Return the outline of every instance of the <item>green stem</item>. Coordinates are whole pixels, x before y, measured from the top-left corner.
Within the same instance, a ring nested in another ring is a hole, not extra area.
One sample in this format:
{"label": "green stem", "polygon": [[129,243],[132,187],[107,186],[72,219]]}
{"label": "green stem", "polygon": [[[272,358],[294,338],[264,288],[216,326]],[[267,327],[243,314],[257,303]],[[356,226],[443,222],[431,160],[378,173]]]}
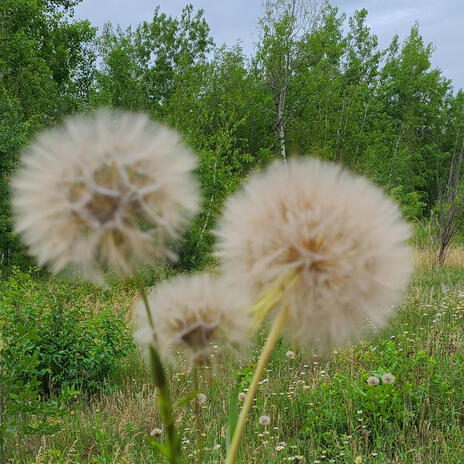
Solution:
{"label": "green stem", "polygon": [[254,400],[258,386],[269,360],[271,354],[279,338],[282,331],[286,326],[288,319],[288,308],[285,306],[280,309],[277,315],[262,351],[250,386],[236,426],[226,460],[226,464],[234,464],[237,457],[243,432],[245,427],[246,421]]}
{"label": "green stem", "polygon": [[151,371],[153,383],[158,390],[158,399],[160,414],[166,427],[168,456],[168,460],[170,464],[178,464],[178,458],[180,455],[180,449],[175,427],[172,403],[170,396],[169,387],[164,368],[158,351],[155,346],[156,339],[153,320],[150,309],[147,295],[141,278],[138,272],[134,269],[134,275],[143,300],[148,319],[153,336],[153,340],[149,347]]}
{"label": "green stem", "polygon": [[[194,399],[195,429],[196,427],[196,437],[198,453],[198,464],[201,464],[203,461],[203,453],[204,445],[203,438],[201,435],[201,419],[200,415],[201,413],[201,409],[196,396]],[[196,363],[193,368],[193,388],[194,392],[199,392],[199,377],[198,372],[199,368]]]}
{"label": "green stem", "polygon": [[161,416],[165,424],[167,436],[167,442],[169,453],[168,459],[170,464],[177,464],[180,453],[180,448],[178,443],[173,412],[172,403],[170,397],[169,387],[163,366],[158,352],[152,343],[150,346],[150,356],[152,377],[154,384],[158,389],[158,400]]}

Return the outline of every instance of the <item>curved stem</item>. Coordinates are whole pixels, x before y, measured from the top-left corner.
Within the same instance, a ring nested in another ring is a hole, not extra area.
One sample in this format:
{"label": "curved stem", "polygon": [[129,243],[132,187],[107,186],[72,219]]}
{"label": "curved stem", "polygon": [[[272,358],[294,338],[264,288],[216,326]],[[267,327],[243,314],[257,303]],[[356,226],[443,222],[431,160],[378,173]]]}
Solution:
{"label": "curved stem", "polygon": [[245,427],[246,421],[254,400],[258,386],[269,360],[271,354],[279,338],[282,331],[286,326],[288,319],[288,307],[284,306],[279,311],[270,331],[265,344],[261,352],[259,360],[250,386],[234,432],[226,460],[226,464],[234,464],[237,457],[243,432]]}

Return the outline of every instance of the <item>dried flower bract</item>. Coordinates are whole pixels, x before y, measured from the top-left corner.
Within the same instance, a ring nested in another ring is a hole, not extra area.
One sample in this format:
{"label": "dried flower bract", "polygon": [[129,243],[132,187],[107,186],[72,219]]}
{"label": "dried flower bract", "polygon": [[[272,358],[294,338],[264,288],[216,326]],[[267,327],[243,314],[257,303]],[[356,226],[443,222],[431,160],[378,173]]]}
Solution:
{"label": "dried flower bract", "polygon": [[69,265],[79,267],[91,278],[101,280],[103,272],[109,269],[124,273],[132,271],[134,265],[150,262],[155,258],[174,257],[165,244],[167,239],[176,237],[192,215],[197,211],[198,191],[192,175],[194,156],[181,143],[177,134],[162,126],[151,126],[146,115],[100,110],[90,117],[80,117],[68,120],[63,127],[42,133],[24,154],[22,166],[13,182],[14,195],[13,202],[16,218],[16,231],[20,233],[40,265],[49,264],[55,272]]}
{"label": "dried flower bract", "polygon": [[280,278],[293,272],[297,277],[291,288],[284,292],[279,302],[289,308],[288,333],[293,340],[302,344],[319,338],[321,345],[340,344],[360,331],[367,318],[375,324],[382,325],[406,288],[411,270],[410,252],[406,242],[410,234],[409,226],[401,219],[399,209],[381,190],[363,178],[356,176],[336,165],[309,158],[294,158],[289,161],[288,167],[277,161],[264,172],[253,175],[243,189],[229,199],[217,233],[219,239],[218,254],[223,260],[225,271],[238,283],[255,297],[273,285]]}

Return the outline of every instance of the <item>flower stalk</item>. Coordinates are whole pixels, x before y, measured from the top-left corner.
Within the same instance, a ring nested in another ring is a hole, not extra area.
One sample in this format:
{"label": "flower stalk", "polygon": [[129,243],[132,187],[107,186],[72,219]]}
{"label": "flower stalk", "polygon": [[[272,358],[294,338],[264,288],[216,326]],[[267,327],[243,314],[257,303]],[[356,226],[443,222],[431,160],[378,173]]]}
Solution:
{"label": "flower stalk", "polygon": [[234,464],[237,458],[240,445],[241,439],[250,410],[257,391],[258,385],[262,377],[272,352],[280,336],[288,321],[288,317],[289,311],[287,306],[283,306],[279,311],[274,321],[265,344],[261,352],[256,369],[237,423],[228,452],[226,460],[226,464]]}
{"label": "flower stalk", "polygon": [[[180,449],[176,431],[172,403],[170,395],[169,387],[164,367],[159,353],[155,346],[155,338],[149,346],[150,364],[152,379],[155,386],[158,390],[158,401],[160,413],[165,426],[167,437],[167,443],[166,456],[170,464],[179,464]],[[145,289],[141,278],[136,270],[134,273],[138,287],[141,293],[143,303],[147,313],[147,317],[154,337],[155,337],[154,325]]]}

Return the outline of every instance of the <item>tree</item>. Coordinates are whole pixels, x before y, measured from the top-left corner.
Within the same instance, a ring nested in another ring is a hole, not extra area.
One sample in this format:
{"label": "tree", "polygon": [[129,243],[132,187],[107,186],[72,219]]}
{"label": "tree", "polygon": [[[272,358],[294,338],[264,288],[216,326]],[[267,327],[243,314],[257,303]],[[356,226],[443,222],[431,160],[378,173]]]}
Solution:
{"label": "tree", "polygon": [[297,74],[304,66],[304,59],[306,40],[317,20],[320,8],[318,3],[308,0],[265,0],[263,7],[263,16],[260,20],[261,36],[254,62],[254,68],[266,85],[271,95],[274,109],[265,108],[274,114],[276,133],[278,137],[281,157],[286,163],[286,141],[285,132],[289,116],[288,103],[289,94],[295,89],[294,81]]}
{"label": "tree", "polygon": [[[441,267],[444,263],[453,238],[462,227],[464,223],[464,190],[463,179],[464,133],[464,92],[461,90],[451,102],[447,112],[449,128],[450,132],[454,132],[453,143],[450,149],[450,155],[447,160],[442,156],[437,157],[436,173],[438,190],[436,224],[437,225],[439,242],[438,259],[439,264]],[[446,162],[447,168],[444,172],[442,166]]]}
{"label": "tree", "polygon": [[91,27],[88,21],[71,21],[72,7],[77,1],[57,0],[44,1],[28,0],[3,0],[0,4],[0,176],[0,257],[5,265],[19,248],[18,241],[11,232],[9,201],[9,178],[16,165],[18,151],[41,127],[53,125],[59,118],[82,108],[86,98],[84,94],[90,85],[93,66],[92,45],[96,29]]}

